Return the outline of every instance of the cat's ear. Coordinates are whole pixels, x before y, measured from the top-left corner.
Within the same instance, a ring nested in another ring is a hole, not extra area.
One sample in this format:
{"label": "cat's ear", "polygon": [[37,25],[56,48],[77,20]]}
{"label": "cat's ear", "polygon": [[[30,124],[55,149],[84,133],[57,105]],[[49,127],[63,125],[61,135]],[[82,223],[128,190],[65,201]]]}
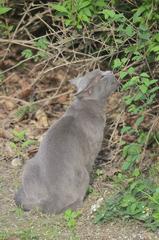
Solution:
{"label": "cat's ear", "polygon": [[70,79],[70,83],[74,85],[76,88],[76,94],[74,95],[77,95],[81,93],[86,89],[88,84],[88,80],[86,76],[78,76],[78,77],[71,80]]}
{"label": "cat's ear", "polygon": [[75,87],[76,85],[77,91],[76,95],[77,95],[86,90],[91,83],[92,83],[93,79],[99,76],[101,76],[101,71],[98,69],[95,70],[91,72],[87,72],[84,76],[79,76],[71,80],[70,79],[70,83],[74,85]]}

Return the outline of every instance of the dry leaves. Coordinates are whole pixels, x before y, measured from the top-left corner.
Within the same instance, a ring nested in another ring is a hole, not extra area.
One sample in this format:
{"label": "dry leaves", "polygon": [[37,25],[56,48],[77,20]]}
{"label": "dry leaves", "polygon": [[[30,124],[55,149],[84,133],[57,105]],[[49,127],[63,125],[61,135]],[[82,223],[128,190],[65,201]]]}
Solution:
{"label": "dry leaves", "polygon": [[38,122],[37,123],[37,127],[46,128],[48,127],[48,119],[46,113],[41,109],[40,109],[36,112],[35,116]]}

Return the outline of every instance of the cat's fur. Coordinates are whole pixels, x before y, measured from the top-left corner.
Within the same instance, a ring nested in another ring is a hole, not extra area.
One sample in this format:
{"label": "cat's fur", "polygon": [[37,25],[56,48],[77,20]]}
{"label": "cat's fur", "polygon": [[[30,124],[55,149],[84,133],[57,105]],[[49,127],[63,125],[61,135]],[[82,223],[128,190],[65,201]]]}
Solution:
{"label": "cat's fur", "polygon": [[15,195],[15,202],[25,210],[30,210],[33,208],[38,208],[47,213],[59,213],[69,208],[76,209],[82,205],[89,183],[89,175],[97,155],[100,149],[103,138],[103,132],[105,124],[105,116],[104,109],[107,97],[109,97],[112,92],[116,90],[119,84],[111,71],[103,72],[99,70],[95,70],[88,73],[85,76],[74,79],[71,82],[76,85],[78,91],[75,99],[72,104],[65,113],[62,118],[57,121],[54,125],[50,127],[41,143],[37,154],[31,159],[26,162],[22,177],[22,185]]}

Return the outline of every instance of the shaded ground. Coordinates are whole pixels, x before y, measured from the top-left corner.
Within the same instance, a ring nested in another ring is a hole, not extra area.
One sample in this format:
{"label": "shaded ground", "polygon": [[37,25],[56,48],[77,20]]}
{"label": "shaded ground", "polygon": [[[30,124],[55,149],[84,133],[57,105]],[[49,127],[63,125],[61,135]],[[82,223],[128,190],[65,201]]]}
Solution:
{"label": "shaded ground", "polygon": [[[125,222],[119,221],[111,223],[97,225],[93,224],[93,217],[91,213],[91,206],[96,203],[99,198],[107,198],[113,191],[113,185],[106,180],[106,176],[113,174],[118,168],[119,156],[117,147],[114,152],[115,143],[119,141],[117,131],[115,127],[117,122],[122,121],[122,106],[119,107],[120,101],[120,93],[115,94],[110,100],[110,105],[107,111],[108,118],[105,136],[102,149],[97,159],[97,164],[96,169],[100,167],[102,174],[96,174],[93,185],[93,192],[87,198],[81,211],[81,215],[77,222],[77,226],[74,233],[69,229],[63,215],[57,216],[47,216],[35,211],[31,212],[24,212],[16,207],[13,200],[15,190],[20,182],[20,177],[22,170],[22,166],[24,161],[35,153],[43,132],[48,128],[50,124],[60,117],[66,109],[70,102],[71,98],[71,88],[66,81],[77,72],[65,72],[65,69],[45,75],[45,79],[40,75],[40,71],[34,66],[24,66],[18,72],[14,71],[6,74],[0,92],[0,152],[0,240],[11,240],[40,239],[44,240],[59,239],[78,239],[85,240],[89,239],[110,240],[118,240],[122,239],[135,240],[152,240],[159,239],[159,234],[149,232],[143,228],[142,224],[135,222]],[[21,132],[25,130],[23,139],[18,138],[13,132]],[[23,147],[23,143],[31,140],[37,141],[26,146],[28,147]],[[33,109],[27,104],[31,102],[37,103]],[[14,65],[14,62],[10,62],[4,64]]]}

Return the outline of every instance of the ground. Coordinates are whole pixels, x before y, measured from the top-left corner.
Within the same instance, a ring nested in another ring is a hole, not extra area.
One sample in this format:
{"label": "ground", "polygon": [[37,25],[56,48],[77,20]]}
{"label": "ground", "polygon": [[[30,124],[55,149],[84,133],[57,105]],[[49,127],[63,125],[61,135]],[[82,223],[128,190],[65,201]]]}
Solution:
{"label": "ground", "polygon": [[88,196],[81,211],[81,215],[77,221],[77,225],[74,233],[68,228],[65,220],[63,214],[56,216],[52,216],[44,215],[40,213],[35,211],[31,212],[24,212],[15,206],[13,198],[14,192],[18,184],[19,180],[19,176],[21,172],[21,168],[16,168],[5,162],[1,162],[0,175],[0,209],[1,213],[0,218],[0,239],[15,240],[39,239],[44,240],[44,239],[49,240],[55,239],[60,240],[79,239],[83,240],[92,239],[97,240],[124,240],[155,240],[159,239],[159,234],[146,231],[141,224],[132,221],[128,222],[124,222],[120,220],[114,222],[103,224],[93,224],[93,217],[91,213],[91,207],[99,198],[104,197],[108,197],[112,191],[113,186],[104,181],[99,177],[93,184],[94,188],[94,192]]}
{"label": "ground", "polygon": [[[118,141],[115,129],[115,120],[120,121],[122,106],[116,105],[121,94],[117,93],[111,98],[109,107],[107,109],[107,117],[106,131],[102,149],[96,161],[95,174],[92,185],[94,191],[88,195],[80,212],[80,217],[76,220],[77,224],[72,231],[69,227],[63,215],[54,216],[43,215],[37,211],[25,212],[15,206],[14,199],[14,192],[20,183],[22,170],[24,162],[37,151],[38,145],[42,135],[50,125],[62,115],[72,100],[72,91],[70,86],[67,81],[73,74],[65,74],[65,69],[46,75],[45,76],[45,84],[36,77],[38,69],[28,65],[22,68],[18,71],[13,71],[5,76],[5,80],[1,86],[0,109],[0,142],[1,140],[0,152],[0,240],[33,240],[37,239],[45,240],[59,239],[72,240],[78,239],[85,240],[89,239],[110,240],[121,240],[125,239],[130,240],[152,240],[159,239],[159,233],[153,233],[146,230],[141,223],[132,221],[122,221],[119,219],[115,222],[111,222],[103,224],[94,224],[93,221],[94,214],[91,213],[91,206],[95,204],[100,198],[107,199],[114,191],[114,186],[106,177],[109,173],[110,175],[117,171],[118,164],[114,165],[112,160],[120,160],[118,156],[118,151],[113,152],[112,136],[114,141]],[[39,106],[32,110],[28,103],[33,102]],[[12,67],[15,62],[4,62]],[[32,142],[27,141],[34,140],[36,145]],[[36,80],[33,85],[32,79]],[[61,79],[66,81],[61,83]],[[25,110],[24,106],[28,106]],[[20,132],[20,136],[16,134]],[[101,169],[96,172],[99,167]],[[50,90],[52,91],[50,96]]]}

